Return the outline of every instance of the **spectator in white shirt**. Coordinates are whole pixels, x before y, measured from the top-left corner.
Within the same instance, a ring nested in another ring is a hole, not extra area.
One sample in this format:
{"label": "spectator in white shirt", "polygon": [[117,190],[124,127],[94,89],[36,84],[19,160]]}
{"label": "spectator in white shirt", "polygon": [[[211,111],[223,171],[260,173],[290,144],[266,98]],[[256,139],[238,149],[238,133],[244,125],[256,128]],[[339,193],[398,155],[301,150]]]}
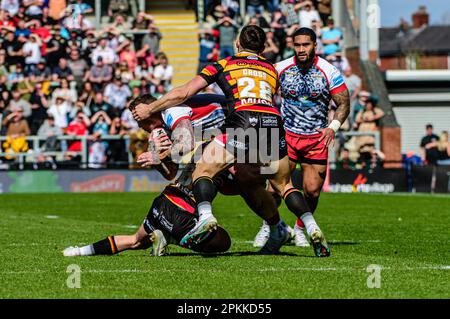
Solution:
{"label": "spectator in white shirt", "polygon": [[299,12],[300,27],[304,27],[311,28],[312,26],[312,20],[321,21],[320,15],[319,14],[317,10],[313,9],[312,4],[313,3],[307,2],[304,6]]}
{"label": "spectator in white shirt", "polygon": [[2,0],[1,5],[1,9],[9,12],[10,16],[13,17],[18,13],[20,4],[18,0]]}
{"label": "spectator in white shirt", "polygon": [[93,50],[91,59],[92,63],[92,64],[96,64],[98,57],[102,57],[103,63],[110,65],[117,62],[118,58],[116,54],[113,49],[107,46],[107,38],[103,36],[100,40],[99,44],[96,49]]}
{"label": "spectator in white shirt", "polygon": [[173,72],[173,66],[169,65],[167,56],[163,53],[158,54],[159,62],[159,63],[154,69],[154,77],[158,82],[159,80],[159,84],[163,84],[167,92],[168,91],[172,89],[171,80],[172,82]]}
{"label": "spectator in white shirt", "polygon": [[124,82],[120,76],[115,77],[113,82],[107,85],[104,92],[105,101],[111,105],[117,110],[122,111],[126,106],[127,100],[132,94],[130,89],[126,82]]}
{"label": "spectator in white shirt", "polygon": [[56,98],[56,102],[50,106],[47,112],[49,116],[52,116],[55,120],[55,125],[63,130],[67,128],[68,124],[68,114],[70,111],[70,107],[68,103],[64,101],[64,99],[60,96]]}
{"label": "spectator in white shirt", "polygon": [[28,75],[31,73],[33,73],[41,59],[41,42],[39,37],[35,34],[31,34],[26,42],[23,47],[23,53],[25,57],[25,74]]}

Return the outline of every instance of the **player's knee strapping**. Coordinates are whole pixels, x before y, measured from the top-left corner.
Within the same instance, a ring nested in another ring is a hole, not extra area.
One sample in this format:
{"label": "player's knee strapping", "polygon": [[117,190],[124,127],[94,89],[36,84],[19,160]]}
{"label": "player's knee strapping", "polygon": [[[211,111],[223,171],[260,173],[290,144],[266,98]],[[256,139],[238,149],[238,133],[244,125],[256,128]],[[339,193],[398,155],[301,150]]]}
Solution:
{"label": "player's knee strapping", "polygon": [[115,241],[114,236],[110,236],[105,239],[101,240],[97,242],[92,245],[94,249],[95,255],[112,255],[118,253],[118,250]]}
{"label": "player's knee strapping", "polygon": [[218,191],[216,186],[211,178],[204,176],[203,176],[196,179],[193,184],[193,194],[195,199],[197,203],[208,202],[212,202],[213,200],[216,196]]}
{"label": "player's knee strapping", "polygon": [[303,195],[299,190],[295,188],[292,188],[285,192],[286,193],[282,196],[289,210],[295,214],[296,216],[300,218],[304,213],[310,212],[310,210],[306,201]]}

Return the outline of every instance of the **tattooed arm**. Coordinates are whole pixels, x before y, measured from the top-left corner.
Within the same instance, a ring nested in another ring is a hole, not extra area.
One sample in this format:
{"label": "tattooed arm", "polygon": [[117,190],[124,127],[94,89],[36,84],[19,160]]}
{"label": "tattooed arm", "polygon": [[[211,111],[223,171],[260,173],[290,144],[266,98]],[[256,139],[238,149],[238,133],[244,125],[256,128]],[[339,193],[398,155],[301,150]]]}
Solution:
{"label": "tattooed arm", "polygon": [[350,99],[349,92],[350,91],[346,90],[336,94],[332,94],[332,98],[335,103],[337,107],[334,116],[333,120],[338,120],[341,124],[344,123],[348,116],[350,111]]}
{"label": "tattooed arm", "polygon": [[[347,89],[339,93],[332,94],[332,99],[336,105],[336,109],[334,115],[332,123],[326,128],[322,129],[317,129],[322,135],[319,141],[324,140],[325,146],[327,147],[334,143],[335,132],[339,129],[339,126],[343,124],[347,118],[349,114],[350,110],[350,101],[349,92]],[[338,121],[339,123],[335,122]]]}
{"label": "tattooed arm", "polygon": [[189,119],[183,119],[177,124],[172,133],[172,137],[173,141],[171,142],[166,134],[155,137],[152,136],[149,140],[149,144],[148,151],[140,155],[137,161],[142,167],[149,167],[154,166],[166,179],[171,180],[176,176],[178,169],[178,164],[183,156],[194,150],[195,142],[194,134],[191,122]]}
{"label": "tattooed arm", "polygon": [[177,124],[172,133],[171,157],[173,161],[178,163],[182,157],[190,152],[194,149],[195,145],[195,138],[193,129],[191,121],[188,119],[183,119]]}

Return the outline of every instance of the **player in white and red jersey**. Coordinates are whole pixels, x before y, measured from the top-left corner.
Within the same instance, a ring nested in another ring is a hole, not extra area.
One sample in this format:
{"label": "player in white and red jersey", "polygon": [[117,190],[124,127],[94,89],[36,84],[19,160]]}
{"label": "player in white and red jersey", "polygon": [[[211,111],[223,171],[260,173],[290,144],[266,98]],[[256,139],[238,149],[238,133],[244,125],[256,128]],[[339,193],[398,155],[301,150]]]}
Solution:
{"label": "player in white and red jersey", "polygon": [[[319,197],[326,175],[328,152],[328,147],[334,140],[334,135],[349,114],[349,94],[342,75],[337,68],[325,60],[315,55],[316,49],[316,35],[312,29],[306,28],[300,28],[294,32],[292,36],[294,44],[295,56],[275,64],[278,74],[282,100],[281,110],[291,166],[292,171],[299,162],[303,172],[303,187],[304,195],[310,210],[299,218],[294,229],[297,245],[305,246],[303,230],[306,226],[307,235],[311,236],[315,229],[319,228],[312,215],[316,209]],[[332,99],[337,107],[332,122],[328,125],[328,111]]]}

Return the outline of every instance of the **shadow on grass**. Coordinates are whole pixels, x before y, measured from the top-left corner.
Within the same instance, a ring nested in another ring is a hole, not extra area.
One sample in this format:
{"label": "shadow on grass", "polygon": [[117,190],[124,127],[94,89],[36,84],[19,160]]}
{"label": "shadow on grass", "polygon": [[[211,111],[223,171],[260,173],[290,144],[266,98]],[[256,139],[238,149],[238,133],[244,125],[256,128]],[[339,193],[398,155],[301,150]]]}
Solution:
{"label": "shadow on grass", "polygon": [[[167,256],[201,256],[205,258],[227,257],[234,256],[239,256],[237,257],[246,256],[274,256],[276,255],[269,255],[261,254],[257,252],[243,251],[239,252],[234,252],[216,253],[212,253],[208,254],[204,253],[197,253],[193,252],[183,253],[171,253]],[[292,256],[297,257],[298,255],[293,253],[281,252],[280,251],[276,256]]]}

